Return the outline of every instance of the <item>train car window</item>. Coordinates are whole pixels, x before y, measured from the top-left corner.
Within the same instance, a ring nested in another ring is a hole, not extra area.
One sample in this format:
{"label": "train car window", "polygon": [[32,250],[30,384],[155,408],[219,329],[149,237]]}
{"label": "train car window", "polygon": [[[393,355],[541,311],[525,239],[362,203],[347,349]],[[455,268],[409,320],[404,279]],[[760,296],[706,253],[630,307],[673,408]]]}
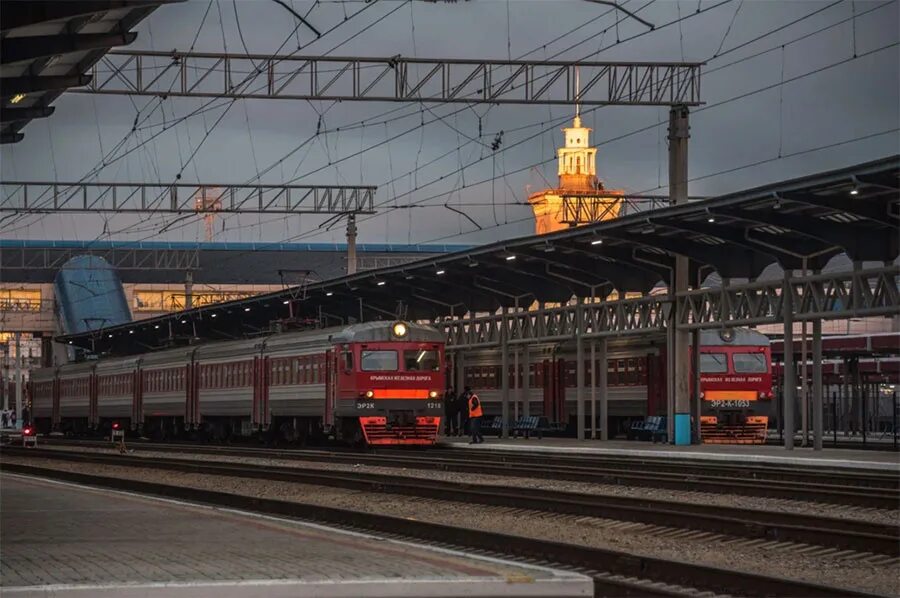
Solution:
{"label": "train car window", "polygon": [[361,353],[361,367],[362,371],[396,371],[398,368],[398,359],[397,352],[393,350],[363,350]]}
{"label": "train car window", "polygon": [[353,371],[353,353],[350,351],[343,351],[342,353],[343,365],[345,373],[349,373]]}
{"label": "train car window", "polygon": [[417,349],[415,350],[405,350],[403,354],[404,356],[404,369],[407,371],[438,371],[440,366],[439,361],[439,356],[436,350]]}
{"label": "train car window", "polygon": [[732,355],[734,370],[737,373],[763,373],[767,372],[767,368],[766,357],[764,353],[735,353]]}
{"label": "train car window", "polygon": [[701,353],[700,358],[700,369],[701,373],[726,373],[728,370],[727,359],[727,355],[723,353]]}

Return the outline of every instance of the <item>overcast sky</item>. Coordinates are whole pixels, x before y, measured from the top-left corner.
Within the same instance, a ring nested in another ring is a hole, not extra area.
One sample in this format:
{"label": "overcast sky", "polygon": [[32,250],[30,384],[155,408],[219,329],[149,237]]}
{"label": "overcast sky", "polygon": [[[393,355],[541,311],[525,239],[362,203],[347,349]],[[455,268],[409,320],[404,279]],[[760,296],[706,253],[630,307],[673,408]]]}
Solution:
{"label": "overcast sky", "polygon": [[[283,8],[271,0],[191,1],[161,8],[137,26],[135,48],[161,50],[194,50],[244,52],[237,23],[252,53],[294,52],[302,43],[304,54],[462,58],[548,58],[635,61],[705,61],[702,89],[703,108],[692,113],[689,168],[691,196],[719,194],[896,154],[900,145],[900,65],[898,1],[628,0],[623,4],[657,26],[653,32],[632,19],[616,23],[609,7],[581,0],[475,0],[455,3],[384,0],[375,3],[293,0],[292,5],[322,32],[335,28],[317,41]],[[556,182],[555,148],[563,142],[559,126],[547,124],[572,115],[569,107],[428,105],[426,112],[417,104],[243,100],[191,117],[138,148],[163,125],[204,105],[206,99],[99,96],[69,93],[57,100],[54,116],[29,123],[22,142],[0,148],[3,180],[81,180],[108,156],[109,165],[87,180],[173,182],[180,171],[185,182],[248,182],[276,163],[260,180],[274,185],[299,176],[298,184],[375,184],[380,213],[359,223],[361,242],[475,243],[528,234],[533,230],[529,207],[520,205],[529,193]],[[607,187],[635,193],[667,193],[665,125],[626,135],[668,118],[663,107],[607,107],[585,112],[598,152],[598,172]],[[203,224],[192,218],[159,232],[173,217],[29,216],[1,226],[4,239],[59,239],[204,240]],[[322,216],[244,216],[223,218],[216,224],[216,241],[343,242],[343,228],[321,231]],[[366,126],[319,136],[285,160],[278,162],[315,133],[321,113],[323,128],[331,130],[365,122]],[[499,130],[504,130],[503,150],[493,154],[486,148]],[[484,230],[442,206],[446,203],[460,207]],[[130,133],[137,112],[149,117],[139,132]],[[350,159],[341,159],[377,144],[381,145]],[[407,130],[412,131],[387,144],[382,142]],[[394,209],[411,203],[426,207]],[[742,99],[723,101],[758,90]]]}

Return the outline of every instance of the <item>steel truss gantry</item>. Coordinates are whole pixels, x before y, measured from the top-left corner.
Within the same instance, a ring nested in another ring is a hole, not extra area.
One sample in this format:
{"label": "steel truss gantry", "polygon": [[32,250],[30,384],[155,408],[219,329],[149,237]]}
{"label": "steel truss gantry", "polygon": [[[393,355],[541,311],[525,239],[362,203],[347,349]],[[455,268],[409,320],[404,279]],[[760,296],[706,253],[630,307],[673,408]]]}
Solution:
{"label": "steel truss gantry", "polygon": [[[447,334],[447,347],[455,350],[499,347],[504,342],[510,345],[518,344],[562,342],[641,334],[665,333],[673,319],[673,302],[669,295],[652,295],[647,297],[606,302],[588,303],[467,318],[447,319],[434,323]],[[793,321],[863,317],[891,316],[900,312],[900,267],[894,265],[886,267],[789,278],[790,306]],[[785,319],[784,280],[780,279],[749,284],[691,290],[677,294],[679,307],[674,323],[679,330],[726,328],[730,327],[782,323]]]}
{"label": "steel truss gantry", "polygon": [[[106,212],[125,213],[129,212],[176,213],[180,214],[214,212],[229,213],[305,214],[374,213],[374,197],[377,187],[371,186],[244,185],[209,183],[197,184],[48,182],[28,181],[2,181],[3,193],[0,202],[0,212]],[[205,209],[198,207],[197,199],[202,197],[204,206],[216,206]]]}
{"label": "steel truss gantry", "polygon": [[395,57],[349,57],[233,54],[221,53],[130,51],[111,51],[93,68],[91,81],[86,87],[74,88],[73,92],[171,97],[244,98],[390,101],[395,102],[418,101],[452,103],[685,106],[699,106],[701,63],[667,62],[607,62],[431,59]]}
{"label": "steel truss gantry", "polygon": [[24,248],[3,248],[0,269],[12,271],[57,270],[62,269],[71,258],[87,254],[101,256],[114,268],[119,271],[178,270],[190,271],[200,269],[199,253],[195,251],[185,251],[177,249],[151,248],[93,249],[89,248],[67,249],[50,248],[32,249]]}

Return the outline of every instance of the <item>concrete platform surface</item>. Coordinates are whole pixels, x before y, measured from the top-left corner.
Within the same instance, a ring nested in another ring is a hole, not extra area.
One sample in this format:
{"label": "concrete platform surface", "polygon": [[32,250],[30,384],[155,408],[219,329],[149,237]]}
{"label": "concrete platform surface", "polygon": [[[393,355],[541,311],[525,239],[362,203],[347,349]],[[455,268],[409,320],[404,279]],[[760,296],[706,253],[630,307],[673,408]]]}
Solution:
{"label": "concrete platform surface", "polygon": [[580,441],[573,438],[508,439],[486,436],[484,444],[470,445],[468,438],[452,437],[441,438],[439,444],[446,447],[485,450],[527,451],[590,456],[637,456],[651,458],[702,460],[794,466],[825,467],[900,472],[900,454],[889,451],[880,451],[826,448],[821,451],[798,447],[789,452],[781,446],[763,445],[701,445],[679,446],[640,441],[614,440],[608,441],[590,440]]}
{"label": "concrete platform surface", "polygon": [[0,595],[22,597],[53,596],[104,597],[281,597],[420,596],[424,597],[555,596],[591,596],[593,585],[588,576],[519,564],[276,518],[3,473],[0,477]]}

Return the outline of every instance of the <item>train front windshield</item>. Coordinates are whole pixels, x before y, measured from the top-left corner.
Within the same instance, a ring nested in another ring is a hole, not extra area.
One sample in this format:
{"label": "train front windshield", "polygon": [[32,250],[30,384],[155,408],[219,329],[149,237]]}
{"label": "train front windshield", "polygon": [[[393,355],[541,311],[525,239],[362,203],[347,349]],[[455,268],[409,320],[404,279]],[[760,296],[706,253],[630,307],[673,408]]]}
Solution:
{"label": "train front windshield", "polygon": [[732,357],[734,370],[735,373],[764,373],[768,371],[767,355],[763,353],[757,352],[755,353],[734,353]]}

